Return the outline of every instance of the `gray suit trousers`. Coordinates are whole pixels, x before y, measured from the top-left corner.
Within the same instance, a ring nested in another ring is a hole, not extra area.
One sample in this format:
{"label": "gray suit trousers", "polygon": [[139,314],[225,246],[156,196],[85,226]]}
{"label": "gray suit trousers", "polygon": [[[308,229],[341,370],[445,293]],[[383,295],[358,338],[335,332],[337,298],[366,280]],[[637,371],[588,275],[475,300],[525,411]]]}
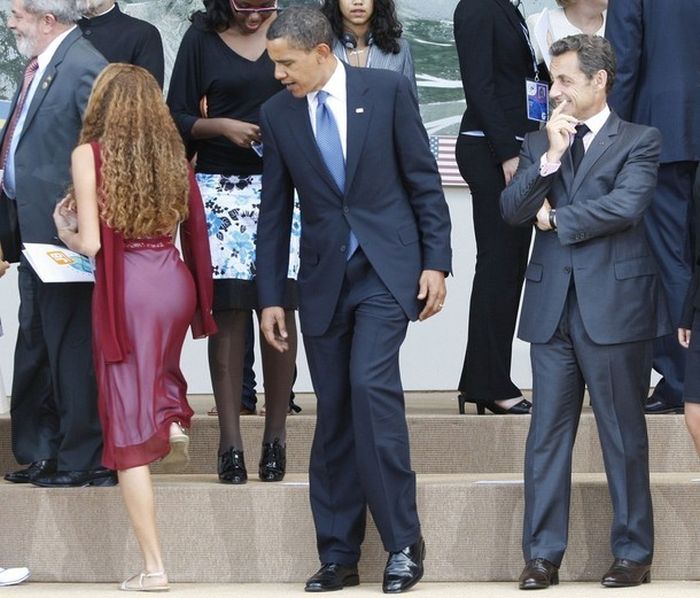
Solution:
{"label": "gray suit trousers", "polygon": [[613,556],[650,564],[653,553],[653,519],[649,480],[647,429],[643,408],[648,392],[652,353],[652,340],[608,345],[595,344],[586,333],[577,303],[575,289],[572,284],[557,330],[548,343],[530,345],[533,376],[533,409],[525,456],[525,512],[523,534],[523,552],[525,560],[544,558],[557,565],[561,563],[567,544],[571,478],[571,458],[586,386],[589,391],[602,449],[613,509],[611,547]]}

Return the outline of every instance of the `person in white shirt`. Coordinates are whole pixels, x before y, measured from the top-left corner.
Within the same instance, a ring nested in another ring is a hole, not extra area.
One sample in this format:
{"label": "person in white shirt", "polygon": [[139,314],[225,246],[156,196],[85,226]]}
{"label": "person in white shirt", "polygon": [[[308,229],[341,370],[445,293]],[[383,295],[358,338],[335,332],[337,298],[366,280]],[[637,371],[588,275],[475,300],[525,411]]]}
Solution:
{"label": "person in white shirt", "polygon": [[608,0],[556,0],[558,7],[554,8],[546,8],[539,12],[529,16],[526,20],[538,64],[544,63],[548,71],[551,60],[549,49],[552,43],[567,36],[581,33],[604,36],[605,30]]}

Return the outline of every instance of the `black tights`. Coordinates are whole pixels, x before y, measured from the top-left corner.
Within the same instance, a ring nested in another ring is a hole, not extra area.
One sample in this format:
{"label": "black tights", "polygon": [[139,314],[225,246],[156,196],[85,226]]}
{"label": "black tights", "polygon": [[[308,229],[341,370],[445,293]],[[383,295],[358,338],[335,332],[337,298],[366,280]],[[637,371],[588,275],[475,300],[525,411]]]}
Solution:
{"label": "black tights", "polygon": [[[215,311],[214,315],[218,328],[218,333],[210,337],[208,346],[209,366],[218,414],[220,433],[219,454],[232,447],[237,450],[243,450],[240,422],[240,415],[246,332],[250,312],[243,310]],[[271,442],[277,438],[283,446],[286,441],[286,420],[296,360],[297,338],[294,311],[286,311],[286,322],[290,349],[284,353],[279,353],[260,336],[265,398],[265,425],[263,442]]]}

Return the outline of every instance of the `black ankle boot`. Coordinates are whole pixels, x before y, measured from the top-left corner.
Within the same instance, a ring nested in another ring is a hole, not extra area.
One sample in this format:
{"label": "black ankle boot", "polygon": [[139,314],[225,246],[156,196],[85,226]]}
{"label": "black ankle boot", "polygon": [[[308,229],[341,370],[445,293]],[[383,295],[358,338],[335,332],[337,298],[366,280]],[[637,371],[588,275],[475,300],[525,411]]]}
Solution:
{"label": "black ankle boot", "polygon": [[231,484],[244,484],[247,480],[247,472],[244,460],[244,452],[231,447],[218,456],[218,477],[221,482]]}
{"label": "black ankle boot", "polygon": [[259,477],[261,481],[271,482],[280,481],[284,478],[286,466],[286,446],[281,445],[277,437],[272,443],[263,443],[261,457],[259,465]]}

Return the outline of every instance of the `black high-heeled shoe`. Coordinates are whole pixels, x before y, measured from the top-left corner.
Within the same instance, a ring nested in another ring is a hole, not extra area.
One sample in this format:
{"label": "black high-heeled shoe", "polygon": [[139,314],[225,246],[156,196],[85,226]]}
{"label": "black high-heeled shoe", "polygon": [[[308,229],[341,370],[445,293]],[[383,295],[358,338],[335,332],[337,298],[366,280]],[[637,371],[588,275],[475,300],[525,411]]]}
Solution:
{"label": "black high-heeled shoe", "polygon": [[262,447],[261,458],[259,464],[259,480],[266,482],[272,482],[281,481],[284,477],[286,469],[286,446],[280,444],[279,439],[276,437],[272,443],[263,443]]}
{"label": "black high-heeled shoe", "polygon": [[222,483],[233,484],[245,484],[247,481],[247,472],[244,460],[244,452],[231,447],[218,456],[218,475],[219,479]]}
{"label": "black high-heeled shoe", "polygon": [[469,398],[463,393],[459,393],[458,398],[459,414],[465,414],[465,403],[473,403],[476,405],[477,413],[481,415],[485,414],[486,408],[494,414],[526,415],[529,414],[532,406],[531,402],[524,398],[518,403],[507,409],[502,408],[494,401],[483,401]]}
{"label": "black high-heeled shoe", "polygon": [[530,415],[532,404],[527,400],[523,398],[520,402],[507,409],[501,407],[494,401],[476,401],[477,413],[480,415],[484,415],[487,408],[491,413],[496,414],[521,415]]}

